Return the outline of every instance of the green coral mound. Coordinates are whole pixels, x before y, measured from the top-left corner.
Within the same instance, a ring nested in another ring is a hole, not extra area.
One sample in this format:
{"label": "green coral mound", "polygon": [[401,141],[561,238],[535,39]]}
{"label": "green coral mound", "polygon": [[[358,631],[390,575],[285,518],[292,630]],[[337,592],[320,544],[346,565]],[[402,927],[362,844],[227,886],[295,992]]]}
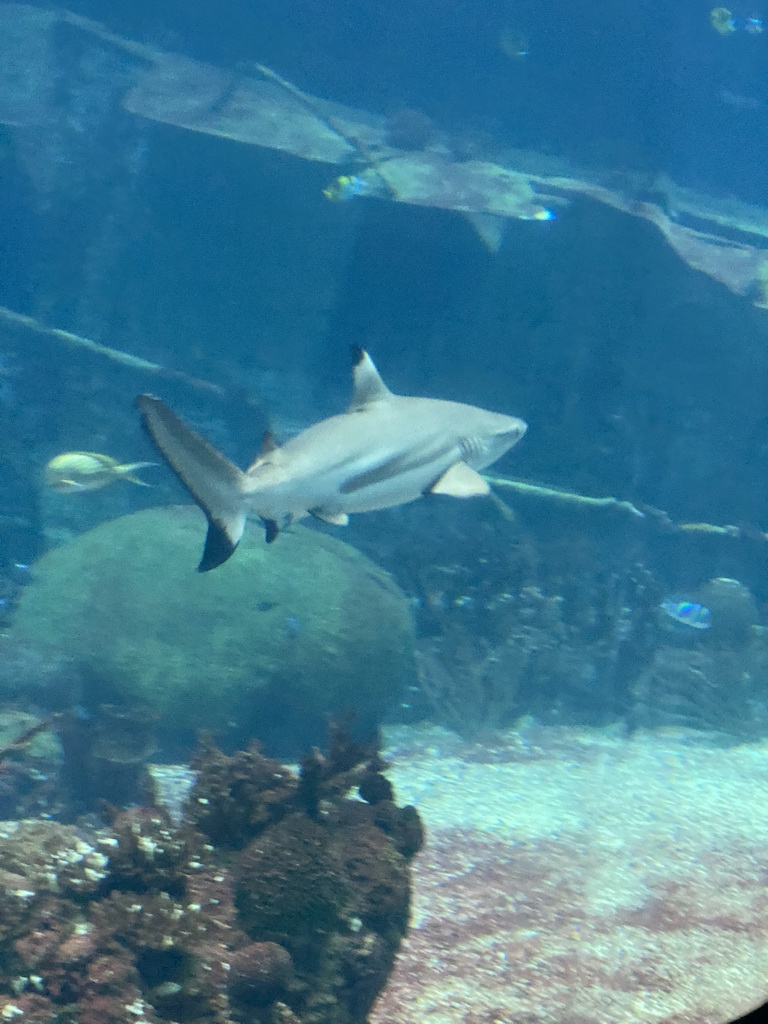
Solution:
{"label": "green coral mound", "polygon": [[68,658],[90,682],[90,700],[149,705],[159,713],[161,729],[250,728],[274,750],[285,753],[325,738],[328,716],[354,709],[360,728],[374,727],[414,674],[413,629],[408,601],[387,575],[351,546],[321,533],[297,526],[267,547],[259,531],[251,529],[230,561],[208,574],[193,571],[205,530],[201,515],[191,506],[145,510],[101,525],[43,556],[34,566],[33,582],[25,589],[11,630],[14,640],[51,656]]}

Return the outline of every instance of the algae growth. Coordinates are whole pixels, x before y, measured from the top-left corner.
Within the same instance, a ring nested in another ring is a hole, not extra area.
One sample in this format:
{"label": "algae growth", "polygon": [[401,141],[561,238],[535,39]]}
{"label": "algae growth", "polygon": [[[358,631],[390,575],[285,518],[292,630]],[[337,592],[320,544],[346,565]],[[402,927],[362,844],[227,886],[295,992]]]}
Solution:
{"label": "algae growth", "polygon": [[414,679],[413,629],[408,601],[386,574],[356,550],[334,538],[298,526],[270,548],[252,530],[234,560],[213,574],[195,574],[192,559],[201,526],[196,510],[180,508],[146,510],[101,525],[62,547],[48,552],[33,567],[33,581],[22,596],[11,633],[12,641],[73,665],[83,684],[82,702],[94,707],[107,702],[146,706],[158,713],[160,731],[234,727],[287,754],[324,736],[327,715],[354,709],[361,731],[376,726],[403,686]]}

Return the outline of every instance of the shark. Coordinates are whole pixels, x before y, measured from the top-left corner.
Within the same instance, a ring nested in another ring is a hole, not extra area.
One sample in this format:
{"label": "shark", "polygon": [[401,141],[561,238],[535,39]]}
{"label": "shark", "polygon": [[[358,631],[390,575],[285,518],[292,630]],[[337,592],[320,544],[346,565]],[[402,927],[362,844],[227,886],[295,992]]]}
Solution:
{"label": "shark", "polygon": [[353,398],[346,411],[319,421],[279,446],[270,434],[265,435],[261,451],[250,467],[243,471],[199,435],[156,396],[144,394],[135,399],[144,427],[155,446],[206,516],[208,529],[198,571],[207,572],[225,563],[237,548],[250,513],[263,522],[269,544],[290,524],[308,515],[338,526],[346,525],[350,515],[400,506],[432,493],[464,498],[489,493],[489,484],[478,472],[494,462],[520,441],[528,427],[522,419],[454,401],[396,395],[386,386],[368,352],[356,348],[353,357]]}

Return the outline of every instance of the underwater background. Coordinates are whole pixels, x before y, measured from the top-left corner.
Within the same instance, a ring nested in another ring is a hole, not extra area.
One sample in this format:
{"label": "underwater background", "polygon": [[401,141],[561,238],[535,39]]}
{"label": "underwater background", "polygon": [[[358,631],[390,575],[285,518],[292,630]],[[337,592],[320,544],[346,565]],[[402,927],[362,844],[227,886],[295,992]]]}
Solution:
{"label": "underwater background", "polygon": [[[652,1022],[718,1024],[768,998],[768,507],[768,179],[768,12],[755,5],[453,0],[73,3],[0,6],[0,819],[0,1015],[41,1022],[256,1021],[260,1024]],[[394,393],[459,401],[523,418],[527,436],[486,471],[494,496],[459,500],[438,496],[352,518],[346,529],[306,519],[268,546],[256,521],[227,565],[196,575],[206,525],[141,428],[134,397],[152,391],[240,468],[252,464],[269,430],[279,443],[350,403],[350,347],[366,348]]]}

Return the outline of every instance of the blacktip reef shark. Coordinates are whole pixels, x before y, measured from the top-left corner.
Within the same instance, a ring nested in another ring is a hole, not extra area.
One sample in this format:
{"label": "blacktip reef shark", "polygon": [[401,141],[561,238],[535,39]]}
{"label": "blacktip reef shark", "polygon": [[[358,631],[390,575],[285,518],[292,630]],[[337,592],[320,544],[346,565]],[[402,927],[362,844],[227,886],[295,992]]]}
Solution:
{"label": "blacktip reef shark", "polygon": [[489,485],[478,472],[495,461],[521,440],[528,426],[521,419],[453,401],[395,395],[386,387],[369,355],[361,349],[355,351],[353,402],[345,412],[320,421],[278,447],[269,434],[256,461],[244,472],[192,430],[156,396],[140,395],[136,402],[149,436],[206,516],[209,528],[198,572],[209,571],[224,563],[234,552],[242,536],[248,512],[253,512],[265,525],[267,542],[273,542],[282,528],[309,514],[334,525],[346,525],[350,514],[395,507],[430,493],[465,497],[489,494]]}

